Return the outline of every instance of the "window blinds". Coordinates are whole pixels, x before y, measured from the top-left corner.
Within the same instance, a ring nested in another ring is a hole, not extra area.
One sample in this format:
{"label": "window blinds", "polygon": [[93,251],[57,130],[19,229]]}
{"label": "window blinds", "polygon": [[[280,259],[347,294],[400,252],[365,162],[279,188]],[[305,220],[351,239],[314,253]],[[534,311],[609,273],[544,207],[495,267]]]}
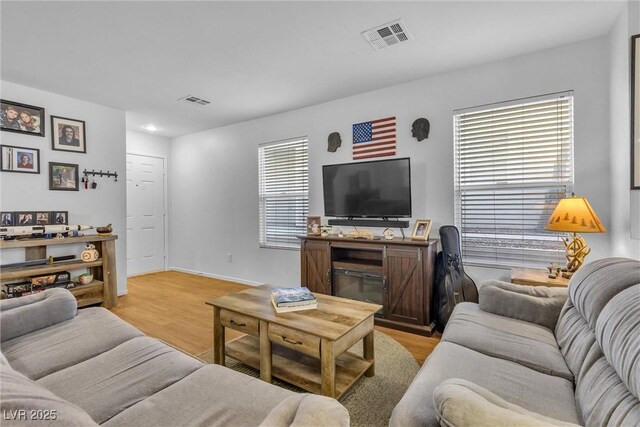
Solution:
{"label": "window blinds", "polygon": [[481,265],[543,267],[551,261],[562,261],[565,248],[558,234],[544,230],[547,221],[559,200],[571,192],[573,185],[573,93],[565,93],[454,112],[455,178],[455,221],[461,233],[461,245],[465,262]]}
{"label": "window blinds", "polygon": [[260,228],[260,247],[299,249],[299,242],[296,236],[306,234],[306,217],[308,213],[308,143],[306,138],[295,139],[259,145],[259,206]]}

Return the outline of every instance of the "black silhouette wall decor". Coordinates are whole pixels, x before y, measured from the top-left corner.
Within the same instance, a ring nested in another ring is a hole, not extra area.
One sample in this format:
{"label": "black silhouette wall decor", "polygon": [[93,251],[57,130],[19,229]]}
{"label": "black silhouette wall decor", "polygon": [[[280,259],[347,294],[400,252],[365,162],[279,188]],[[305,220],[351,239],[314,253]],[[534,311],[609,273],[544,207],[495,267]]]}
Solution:
{"label": "black silhouette wall decor", "polygon": [[340,134],[337,132],[332,132],[328,137],[328,151],[331,152],[336,152],[337,148],[341,146],[341,142],[342,142]]}
{"label": "black silhouette wall decor", "polygon": [[430,125],[429,121],[425,118],[418,118],[413,122],[412,127],[412,136],[416,138],[419,141],[421,141],[428,138],[429,133],[430,129]]}

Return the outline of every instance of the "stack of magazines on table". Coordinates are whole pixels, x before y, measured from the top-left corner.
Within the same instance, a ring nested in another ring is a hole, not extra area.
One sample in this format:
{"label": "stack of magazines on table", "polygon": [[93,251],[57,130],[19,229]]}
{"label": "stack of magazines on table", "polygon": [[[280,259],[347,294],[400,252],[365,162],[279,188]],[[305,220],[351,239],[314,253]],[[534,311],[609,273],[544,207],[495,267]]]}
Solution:
{"label": "stack of magazines on table", "polygon": [[277,313],[287,312],[311,309],[317,308],[317,300],[309,290],[307,287],[301,287],[297,288],[272,288],[271,301]]}

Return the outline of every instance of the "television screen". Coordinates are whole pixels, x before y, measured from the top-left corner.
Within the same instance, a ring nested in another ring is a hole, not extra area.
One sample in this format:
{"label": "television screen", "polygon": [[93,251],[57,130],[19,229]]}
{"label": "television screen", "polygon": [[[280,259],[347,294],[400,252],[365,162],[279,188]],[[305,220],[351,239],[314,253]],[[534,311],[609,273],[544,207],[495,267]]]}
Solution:
{"label": "television screen", "polygon": [[370,217],[374,218],[395,217],[411,217],[411,195],[410,158],[329,165],[323,166],[323,184],[325,211],[325,216],[344,217]]}

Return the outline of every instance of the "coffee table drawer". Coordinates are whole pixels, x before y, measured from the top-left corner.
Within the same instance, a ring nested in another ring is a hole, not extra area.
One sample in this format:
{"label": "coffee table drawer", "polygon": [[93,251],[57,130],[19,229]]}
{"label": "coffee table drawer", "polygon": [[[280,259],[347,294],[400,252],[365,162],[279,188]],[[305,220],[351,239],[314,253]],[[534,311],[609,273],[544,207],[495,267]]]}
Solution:
{"label": "coffee table drawer", "polygon": [[320,338],[316,336],[312,335],[293,329],[274,324],[269,324],[268,334],[271,342],[314,357],[320,357]]}
{"label": "coffee table drawer", "polygon": [[258,319],[254,318],[231,311],[223,309],[220,312],[220,322],[226,327],[233,329],[252,335],[259,336],[259,323]]}

